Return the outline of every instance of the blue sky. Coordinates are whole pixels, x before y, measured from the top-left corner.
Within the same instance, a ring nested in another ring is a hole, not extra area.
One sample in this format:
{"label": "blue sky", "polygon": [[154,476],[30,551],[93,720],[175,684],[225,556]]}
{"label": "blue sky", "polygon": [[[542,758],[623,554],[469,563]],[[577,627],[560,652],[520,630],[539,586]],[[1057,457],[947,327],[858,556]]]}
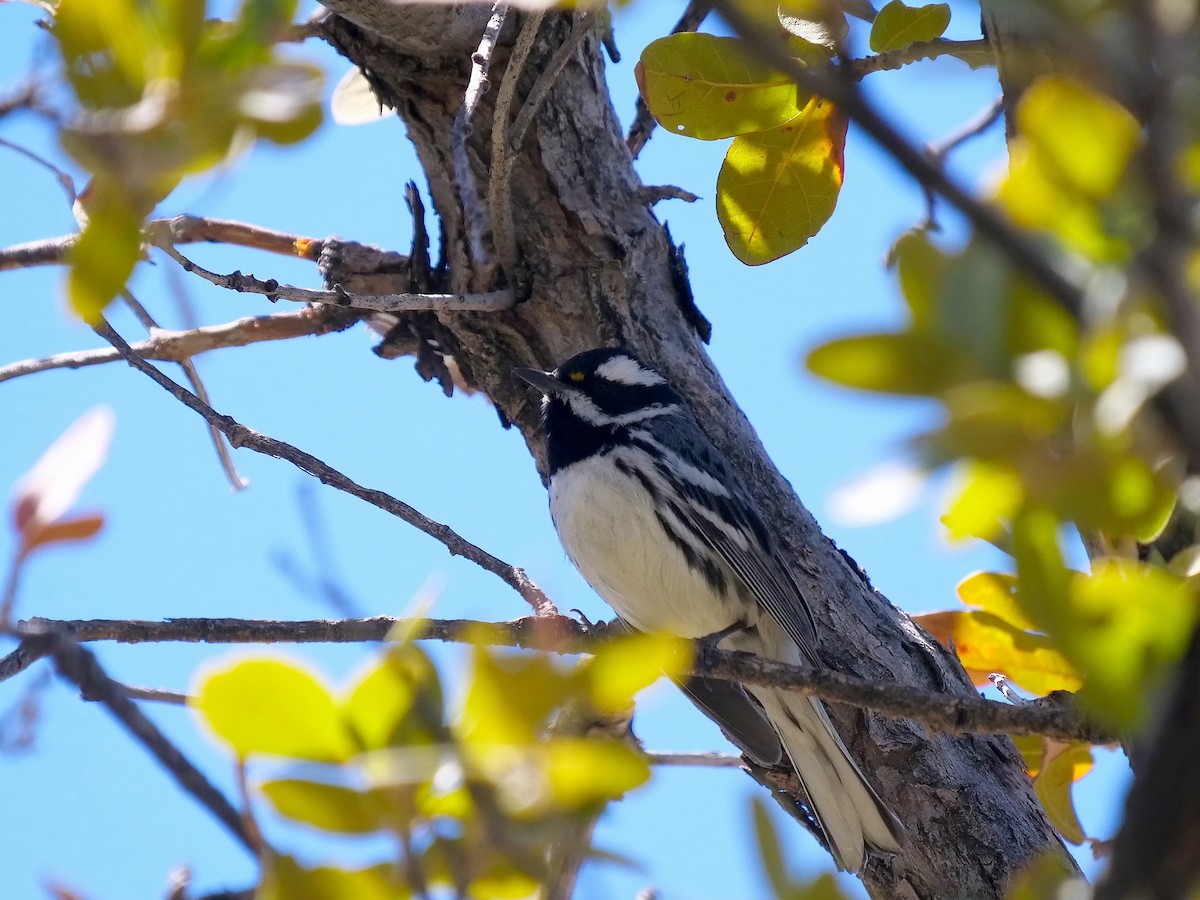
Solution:
{"label": "blue sky", "polygon": [[[851,394],[815,381],[799,365],[805,349],[830,336],[893,325],[901,307],[882,258],[892,239],[923,215],[922,194],[853,126],[847,148],[845,187],[833,219],[807,247],[779,263],[752,269],[735,261],[721,238],[712,195],[724,148],[658,132],[637,164],[645,184],[676,184],[702,196],[696,205],[667,200],[656,209],[686,248],[697,305],[715,324],[711,356],[777,464],[832,537],[863,566],[881,592],[910,613],[955,606],[954,585],[971,571],[1001,564],[988,548],[948,548],[936,522],[945,487],[936,485],[911,512],[883,525],[854,529],[830,512],[835,489],[902,451],[905,438],[934,422],[931,406]],[[89,545],[46,551],[29,564],[20,597],[20,616],[147,618],[179,616],[327,617],[335,612],[281,571],[281,556],[308,571],[316,566],[301,520],[299,493],[317,485],[286,463],[237,450],[235,460],[252,487],[237,495],[228,490],[198,418],[128,366],[45,373],[0,385],[0,486],[10,485],[75,417],[100,402],[113,407],[118,426],[108,462],[86,491],[80,507],[104,511],[108,527]],[[561,607],[602,619],[608,611],[566,562],[549,522],[544,492],[519,434],[498,428],[495,413],[482,398],[446,398],[414,375],[410,359],[386,362],[369,353],[374,337],[361,327],[341,335],[211,353],[197,361],[215,407],[249,426],[314,453],[362,484],[386,490],[530,573]],[[254,878],[254,862],[97,707],[56,681],[43,694],[34,750],[0,757],[7,812],[0,897],[38,897],[45,881],[61,881],[96,899],[158,896],[172,866],[190,864],[197,890],[244,886]],[[224,173],[185,185],[160,211],[232,218],[315,237],[334,234],[405,251],[410,241],[402,187],[410,178],[425,186],[402,126],[392,119],[355,129],[327,125],[297,149],[258,147]],[[751,780],[731,771],[658,770],[652,784],[611,807],[596,834],[599,846],[634,860],[635,866],[590,865],[579,883],[581,898],[627,897],[652,884],[666,900],[765,896],[750,829]],[[507,620],[527,611],[513,591],[399,521],[344,494],[313,490],[340,582],[364,614],[401,614],[430,582],[441,585],[433,615]],[[994,74],[946,61],[868,77],[864,88],[917,140],[937,139],[978,113],[997,93]],[[97,339],[64,309],[61,271],[45,269],[0,274],[0,363],[98,345]],[[68,233],[75,223],[52,177],[26,160],[0,147],[0,246]],[[204,324],[272,311],[263,298],[214,290],[161,261],[139,267],[132,289],[166,327],[179,327],[178,284]],[[186,690],[198,665],[233,652],[216,646],[97,646],[112,675],[131,684]],[[645,695],[635,729],[651,750],[721,749],[716,729],[668,687]],[[616,36],[625,60],[608,68],[617,112],[628,123],[634,110],[633,66],[644,43],[668,31],[683,4],[642,1],[616,15]],[[33,59],[50,59],[35,7],[0,3],[0,85],[13,85]],[[1110,837],[1128,775],[1122,763],[1108,755],[1076,792],[1086,832]],[[249,252],[196,246],[192,256],[202,265],[319,287],[314,267]],[[230,765],[182,709],[154,707],[149,713],[232,795]],[[951,165],[962,178],[976,184],[1000,165],[1003,137],[998,129],[956,154]],[[27,116],[0,120],[0,136],[63,161],[48,129]],[[305,647],[292,651],[340,680],[369,652],[360,647]],[[816,873],[831,865],[806,833],[779,822],[797,867]],[[0,686],[0,712],[12,706],[41,671],[42,666]],[[347,67],[330,50],[315,44],[299,50],[328,68],[330,89]],[[958,4],[952,36],[978,37],[976,9]],[[312,838],[268,823],[279,845],[313,848]],[[113,323],[130,340],[142,336],[130,316],[116,313]],[[959,222],[942,208],[948,241],[962,236]],[[460,655],[437,651],[450,681]],[[14,538],[0,528],[0,560],[10,557]]]}

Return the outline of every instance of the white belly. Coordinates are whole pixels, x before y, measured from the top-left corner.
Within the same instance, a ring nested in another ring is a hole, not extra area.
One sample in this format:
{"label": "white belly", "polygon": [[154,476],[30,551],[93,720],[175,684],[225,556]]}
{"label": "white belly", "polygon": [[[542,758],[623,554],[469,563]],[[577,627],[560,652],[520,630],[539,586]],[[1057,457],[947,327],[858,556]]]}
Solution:
{"label": "white belly", "polygon": [[667,536],[657,519],[650,497],[640,485],[604,459],[586,459],[555,474],[550,489],[550,511],[566,553],[590,585],[623,618],[640,630],[666,633],[694,639],[725,630],[745,614],[745,606],[735,598],[740,591],[731,572],[726,570],[728,592],[718,596],[701,573],[690,568],[682,551]]}

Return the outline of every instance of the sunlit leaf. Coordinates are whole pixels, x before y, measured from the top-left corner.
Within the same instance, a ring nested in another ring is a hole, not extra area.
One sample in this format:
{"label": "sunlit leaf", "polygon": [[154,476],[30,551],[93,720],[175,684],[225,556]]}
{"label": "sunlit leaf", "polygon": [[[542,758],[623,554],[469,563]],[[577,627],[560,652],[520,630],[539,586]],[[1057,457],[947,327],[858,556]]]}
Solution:
{"label": "sunlit leaf", "polygon": [[372,792],[356,790],[348,787],[297,779],[283,779],[265,782],[258,787],[280,814],[287,818],[322,830],[350,834],[367,834],[388,828],[390,824],[385,814],[386,809]]}
{"label": "sunlit leaf", "polygon": [[525,744],[540,740],[549,716],[577,688],[572,672],[565,671],[546,655],[502,654],[484,647],[477,647],[474,652],[474,668],[459,724],[459,730],[465,740],[473,743]]}
{"label": "sunlit leaf", "polygon": [[1076,690],[1083,684],[1078,673],[1045,635],[1027,632],[1015,627],[992,613],[980,611],[946,611],[916,615],[913,619],[946,646],[955,648],[960,660],[976,685],[988,685],[991,673],[1001,673],[1022,688],[1034,694],[1043,695],[1054,690]]}
{"label": "sunlit leaf", "polygon": [[546,774],[555,804],[561,809],[575,809],[618,798],[649,779],[650,769],[643,755],[624,742],[613,740],[557,737],[550,740],[544,747],[546,758]]}
{"label": "sunlit leaf", "polygon": [[1017,510],[1023,498],[1023,487],[1020,477],[1011,467],[980,461],[972,461],[963,467],[961,488],[941,519],[948,531],[950,539],[958,542],[972,537],[996,543],[1006,532],[1006,523]]}
{"label": "sunlit leaf", "polygon": [[192,691],[192,704],[210,730],[240,757],[262,754],[329,762],[346,761],[357,751],[342,718],[336,702],[320,679],[293,661],[273,658],[245,658],[239,661],[226,662],[203,671]]}
{"label": "sunlit leaf", "polygon": [[808,97],[798,98],[798,88],[791,77],[769,66],[740,39],[720,37],[708,34],[685,32],[664,37],[652,42],[644,49],[636,71],[639,87],[648,107],[662,126],[671,132],[704,140],[713,140],[770,129],[797,116]]}
{"label": "sunlit leaf", "polygon": [[600,648],[586,669],[589,693],[598,710],[603,713],[617,713],[628,709],[632,703],[634,695],[663,676],[676,677],[685,673],[691,663],[693,654],[691,642],[669,636],[638,633],[619,638]]}
{"label": "sunlit leaf", "polygon": [[1037,631],[1037,628],[1021,608],[1017,598],[1018,585],[1016,576],[1007,573],[985,572],[978,572],[964,578],[955,589],[963,605],[991,613],[1016,628],[1028,631]]}
{"label": "sunlit leaf", "polygon": [[1084,843],[1087,839],[1075,812],[1071,792],[1072,784],[1090,771],[1093,764],[1090,745],[1082,743],[1058,745],[1057,752],[1047,753],[1043,759],[1042,769],[1034,780],[1035,791],[1053,826],[1068,841],[1077,845]]}
{"label": "sunlit leaf", "polygon": [[949,25],[951,14],[949,4],[937,3],[919,7],[909,7],[898,0],[891,0],[879,10],[872,26],[869,39],[870,49],[876,53],[899,49],[916,42],[933,40],[941,36]]}
{"label": "sunlit leaf", "polygon": [[730,147],[717,180],[718,217],[730,249],[739,260],[748,265],[759,265],[779,258],[803,246],[823,226],[835,209],[843,178],[847,118],[829,102],[814,97],[798,116],[770,130],[737,137]]}
{"label": "sunlit leaf", "polygon": [[411,644],[388,647],[356,680],[343,703],[343,715],[363,750],[378,749],[420,739],[432,740],[439,729],[443,711],[442,693],[436,670],[424,652]]}
{"label": "sunlit leaf", "polygon": [[1060,76],[1045,76],[1034,82],[1023,94],[1017,113],[1019,131],[1033,146],[1039,159],[1052,169],[1055,179],[1089,197],[1100,199],[1111,195],[1125,171],[1140,140],[1141,127],[1131,113],[1113,100],[1079,83]]}
{"label": "sunlit leaf", "polygon": [[255,900],[383,900],[405,900],[412,895],[394,864],[383,864],[364,869],[352,870],[330,867],[305,868],[292,856],[268,854],[264,861],[262,881],[255,893]]}

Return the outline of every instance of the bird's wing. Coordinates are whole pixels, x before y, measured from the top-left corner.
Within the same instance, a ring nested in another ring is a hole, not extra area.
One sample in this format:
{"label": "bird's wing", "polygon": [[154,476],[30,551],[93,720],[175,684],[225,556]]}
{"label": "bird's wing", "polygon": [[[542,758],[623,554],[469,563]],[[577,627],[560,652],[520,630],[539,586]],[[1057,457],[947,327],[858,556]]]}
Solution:
{"label": "bird's wing", "polygon": [[782,561],[749,493],[726,459],[718,453],[694,422],[682,416],[673,416],[668,426],[665,419],[658,419],[654,433],[641,428],[631,433],[632,440],[644,442],[662,458],[654,474],[673,485],[673,493],[683,501],[676,504],[665,497],[675,518],[721,556],[758,602],[776,620],[809,661],[816,662],[816,626],[812,612],[788,566]]}

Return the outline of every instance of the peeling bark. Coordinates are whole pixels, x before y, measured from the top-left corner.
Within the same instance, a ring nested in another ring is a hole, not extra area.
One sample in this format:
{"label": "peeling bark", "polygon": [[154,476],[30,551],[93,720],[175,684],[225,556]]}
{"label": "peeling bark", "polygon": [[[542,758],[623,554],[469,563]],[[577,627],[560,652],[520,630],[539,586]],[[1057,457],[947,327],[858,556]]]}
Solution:
{"label": "peeling bark", "polygon": [[[894,607],[824,534],[772,463],[704,351],[668,235],[639,194],[640,183],[610,102],[598,39],[589,36],[563,71],[538,115],[512,172],[513,215],[530,297],[510,313],[424,313],[399,317],[410,333],[452,355],[464,382],[492,398],[503,420],[520,429],[544,477],[544,448],[537,432],[537,402],[511,373],[514,366],[548,367],[584,348],[620,343],[630,346],[667,375],[688,399],[704,429],[741,472],[786,552],[822,627],[821,654],[828,665],[843,672],[960,694],[974,691],[958,661]],[[871,861],[863,878],[873,896],[909,898],[1000,897],[1009,878],[1042,852],[1074,865],[1043,815],[1019,756],[1008,738],[932,735],[915,724],[832,710],[835,719],[874,783],[908,828],[908,846],[899,856]],[[330,0],[325,36],[337,49],[365,70],[381,99],[396,109],[416,147],[444,233],[446,268],[433,276],[454,291],[493,287],[473,282],[449,136],[488,7],[400,6],[380,0]],[[546,20],[518,89],[518,102],[571,27],[566,14],[550,14]],[[485,184],[494,89],[476,111],[470,159],[481,185]],[[514,12],[492,63],[493,84],[503,72],[513,31]],[[335,259],[322,269],[334,281],[354,273]]]}

